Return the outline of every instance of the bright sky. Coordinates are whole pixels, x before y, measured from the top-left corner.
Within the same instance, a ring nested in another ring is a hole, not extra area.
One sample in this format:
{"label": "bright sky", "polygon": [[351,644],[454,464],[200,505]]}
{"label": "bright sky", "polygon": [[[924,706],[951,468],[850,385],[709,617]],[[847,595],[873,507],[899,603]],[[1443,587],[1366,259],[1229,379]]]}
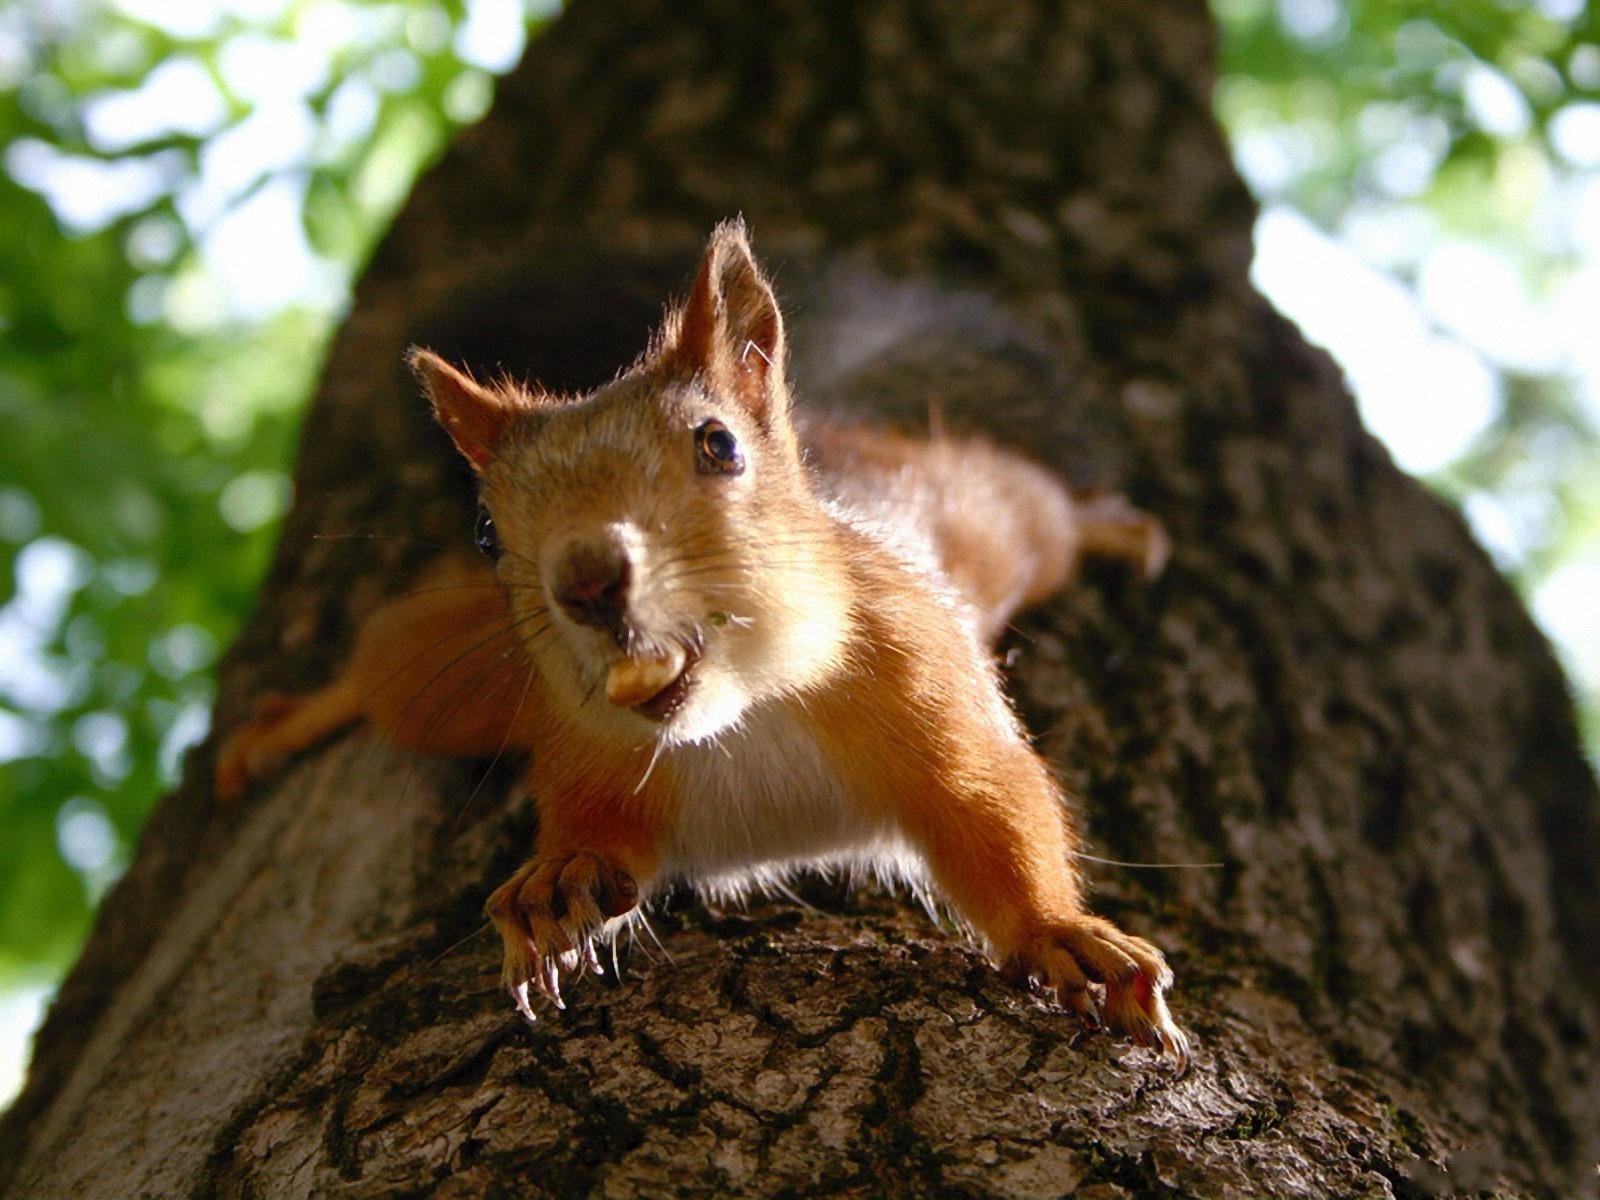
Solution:
{"label": "bright sky", "polygon": [[33,1032],[43,1020],[45,1008],[54,990],[40,985],[0,990],[0,1109],[20,1090]]}

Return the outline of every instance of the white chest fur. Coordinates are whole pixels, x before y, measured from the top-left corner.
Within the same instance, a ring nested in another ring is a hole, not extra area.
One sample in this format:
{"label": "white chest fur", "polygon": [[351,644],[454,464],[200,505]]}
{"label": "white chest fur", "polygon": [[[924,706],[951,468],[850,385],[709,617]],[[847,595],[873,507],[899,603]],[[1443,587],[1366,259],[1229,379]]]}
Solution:
{"label": "white chest fur", "polygon": [[782,702],[764,706],[711,743],[679,746],[669,750],[657,768],[668,773],[679,794],[676,825],[666,833],[663,867],[668,873],[686,875],[712,895],[732,895],[778,881],[794,867],[842,865],[900,878],[920,876],[914,859],[892,823],[870,815],[792,707]]}

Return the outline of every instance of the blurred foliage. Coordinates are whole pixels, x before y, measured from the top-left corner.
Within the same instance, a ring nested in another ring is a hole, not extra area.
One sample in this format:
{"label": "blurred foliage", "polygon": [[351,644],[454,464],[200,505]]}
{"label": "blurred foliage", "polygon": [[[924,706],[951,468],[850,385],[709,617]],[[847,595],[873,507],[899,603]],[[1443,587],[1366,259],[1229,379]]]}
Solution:
{"label": "blurred foliage", "polygon": [[[212,662],[248,610],[288,496],[296,414],[311,386],[351,278],[419,171],[455,127],[483,113],[493,78],[460,54],[472,7],[464,0],[294,0],[207,4],[196,0],[50,1],[0,9],[0,418],[0,766],[0,985],[56,977],[74,954],[97,898],[122,865],[153,799],[174,781],[183,749],[204,734],[213,696]],[[292,199],[304,238],[240,279],[240,247],[261,224],[229,222],[278,191]],[[520,8],[511,49],[522,41]]]}
{"label": "blurred foliage", "polygon": [[1580,0],[1212,0],[1223,34],[1220,112],[1235,136],[1276,130],[1287,162],[1273,190],[1331,229],[1365,203],[1415,199],[1429,203],[1437,216],[1496,241],[1523,246],[1538,191],[1506,176],[1548,173],[1562,161],[1560,127],[1600,93],[1600,12]]}
{"label": "blurred foliage", "polygon": [[[1263,202],[1295,208],[1370,264],[1406,285],[1436,329],[1476,352],[1498,375],[1497,409],[1464,451],[1428,479],[1461,505],[1482,540],[1529,598],[1566,659],[1583,713],[1591,757],[1600,763],[1600,624],[1585,618],[1576,590],[1600,585],[1600,199],[1600,6],[1572,0],[1211,0],[1222,32],[1222,69],[1216,104],[1243,172]],[[1518,293],[1500,311],[1516,314],[1500,328],[1467,319],[1459,288],[1474,286]],[[1447,254],[1488,268],[1477,274],[1443,271]]]}

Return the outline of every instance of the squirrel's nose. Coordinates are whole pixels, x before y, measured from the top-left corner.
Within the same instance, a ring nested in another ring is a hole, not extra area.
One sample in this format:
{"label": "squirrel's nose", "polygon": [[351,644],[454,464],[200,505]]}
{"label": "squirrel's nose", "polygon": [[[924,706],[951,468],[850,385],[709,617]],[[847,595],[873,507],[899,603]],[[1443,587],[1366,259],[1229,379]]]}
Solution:
{"label": "squirrel's nose", "polygon": [[569,544],[557,570],[553,590],[555,599],[575,622],[607,632],[620,639],[626,612],[631,574],[631,565],[624,549],[611,541],[582,541]]}

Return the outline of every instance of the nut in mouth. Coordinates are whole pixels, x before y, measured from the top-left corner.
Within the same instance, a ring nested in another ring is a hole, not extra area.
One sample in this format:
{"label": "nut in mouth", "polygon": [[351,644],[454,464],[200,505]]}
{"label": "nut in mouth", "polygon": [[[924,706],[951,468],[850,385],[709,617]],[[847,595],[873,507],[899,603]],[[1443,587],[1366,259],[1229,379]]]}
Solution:
{"label": "nut in mouth", "polygon": [[664,721],[681,707],[693,682],[690,673],[700,656],[698,650],[675,643],[666,650],[653,654],[626,657],[613,664],[606,677],[606,699],[614,705],[631,709],[652,720]]}

